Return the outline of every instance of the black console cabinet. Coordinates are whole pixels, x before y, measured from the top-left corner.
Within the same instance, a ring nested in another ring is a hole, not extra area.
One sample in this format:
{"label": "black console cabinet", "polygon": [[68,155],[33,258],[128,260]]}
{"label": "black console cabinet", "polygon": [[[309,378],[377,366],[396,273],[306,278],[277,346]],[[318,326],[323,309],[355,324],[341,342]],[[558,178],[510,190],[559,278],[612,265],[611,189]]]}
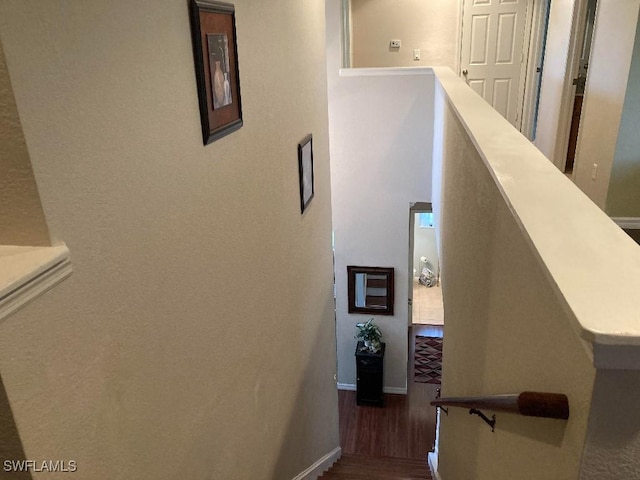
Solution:
{"label": "black console cabinet", "polygon": [[383,406],[383,366],[385,347],[385,343],[381,343],[381,349],[376,353],[372,353],[365,349],[363,341],[359,341],[355,352],[357,376],[357,405],[364,405]]}

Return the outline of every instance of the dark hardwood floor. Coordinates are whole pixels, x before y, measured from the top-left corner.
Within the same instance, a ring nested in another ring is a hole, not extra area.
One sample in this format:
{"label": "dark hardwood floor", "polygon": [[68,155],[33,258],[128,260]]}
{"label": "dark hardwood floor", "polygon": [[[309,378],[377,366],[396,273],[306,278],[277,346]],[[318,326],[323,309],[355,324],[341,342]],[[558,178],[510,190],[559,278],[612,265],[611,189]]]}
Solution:
{"label": "dark hardwood floor", "polygon": [[354,454],[381,457],[412,458],[425,460],[428,452],[432,451],[435,439],[436,409],[428,403],[435,398],[439,385],[413,382],[414,337],[418,335],[435,336],[442,336],[442,326],[415,325],[409,330],[408,395],[385,394],[385,407],[377,407],[357,406],[355,391],[339,391],[339,408],[341,447],[343,454]]}

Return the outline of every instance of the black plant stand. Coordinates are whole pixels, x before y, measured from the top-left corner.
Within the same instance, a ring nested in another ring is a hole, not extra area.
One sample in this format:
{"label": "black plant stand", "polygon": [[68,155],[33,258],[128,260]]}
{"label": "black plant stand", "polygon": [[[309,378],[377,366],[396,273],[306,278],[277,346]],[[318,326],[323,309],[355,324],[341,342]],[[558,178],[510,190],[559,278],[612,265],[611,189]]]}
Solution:
{"label": "black plant stand", "polygon": [[364,343],[360,340],[355,351],[357,375],[357,396],[356,394],[357,405],[369,405],[382,407],[384,405],[383,390],[383,368],[385,347],[386,343],[382,343],[379,352],[373,353],[364,348]]}

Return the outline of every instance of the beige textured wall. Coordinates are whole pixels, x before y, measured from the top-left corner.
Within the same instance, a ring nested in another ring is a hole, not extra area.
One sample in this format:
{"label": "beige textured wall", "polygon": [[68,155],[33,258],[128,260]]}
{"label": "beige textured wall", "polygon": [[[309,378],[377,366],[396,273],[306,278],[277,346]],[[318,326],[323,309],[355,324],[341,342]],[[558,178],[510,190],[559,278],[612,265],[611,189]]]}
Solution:
{"label": "beige textured wall", "polygon": [[43,246],[49,245],[49,236],[29,158],[11,84],[2,46],[0,42],[0,244],[9,245],[20,245]]}
{"label": "beige textured wall", "polygon": [[[337,398],[334,381],[336,350],[333,295],[324,25],[324,1],[236,2],[239,59],[245,125],[241,130],[204,148],[202,142],[186,0],[48,1],[0,1],[0,32],[25,133],[52,237],[67,242],[72,254],[74,276],[0,325],[0,373],[27,458],[76,460],[82,478],[93,479],[283,479],[292,478],[338,445]],[[297,144],[308,132],[314,135],[316,197],[303,217],[299,209]]]}
{"label": "beige textured wall", "polygon": [[439,471],[443,479],[545,479],[552,480],[577,478],[586,430],[589,404],[595,372],[588,355],[571,324],[528,242],[471,141],[451,109],[447,105],[445,130],[444,191],[442,216],[443,286],[446,317],[444,335],[443,396],[469,396],[538,391],[560,392],[568,395],[571,412],[569,421],[522,417],[498,412],[495,434],[477,417],[470,416],[467,410],[453,408],[441,418]]}
{"label": "beige textured wall", "polygon": [[599,370],[596,377],[592,402],[592,409],[583,456],[583,463],[579,480],[614,480],[640,478],[640,415],[637,406],[640,402],[640,376],[637,370]]}
{"label": "beige textured wall", "polygon": [[[448,66],[455,70],[457,65],[458,49],[460,0],[351,0],[352,26],[352,67]],[[402,45],[400,49],[389,49],[389,42],[393,39],[401,39]],[[413,60],[413,49],[421,49],[421,58],[418,62]]]}

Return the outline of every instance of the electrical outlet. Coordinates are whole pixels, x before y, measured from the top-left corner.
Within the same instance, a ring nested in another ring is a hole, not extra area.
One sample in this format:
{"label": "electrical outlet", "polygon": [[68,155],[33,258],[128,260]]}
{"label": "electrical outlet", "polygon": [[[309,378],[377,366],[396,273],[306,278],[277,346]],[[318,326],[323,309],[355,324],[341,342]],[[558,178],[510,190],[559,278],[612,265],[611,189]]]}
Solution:
{"label": "electrical outlet", "polygon": [[594,179],[594,182],[597,178],[598,164],[594,163],[592,169],[592,174],[591,176],[593,181]]}
{"label": "electrical outlet", "polygon": [[400,48],[401,46],[401,40],[391,40],[390,43],[390,48]]}
{"label": "electrical outlet", "polygon": [[416,61],[420,60],[421,56],[421,50],[419,49],[414,49],[413,52],[413,60]]}

